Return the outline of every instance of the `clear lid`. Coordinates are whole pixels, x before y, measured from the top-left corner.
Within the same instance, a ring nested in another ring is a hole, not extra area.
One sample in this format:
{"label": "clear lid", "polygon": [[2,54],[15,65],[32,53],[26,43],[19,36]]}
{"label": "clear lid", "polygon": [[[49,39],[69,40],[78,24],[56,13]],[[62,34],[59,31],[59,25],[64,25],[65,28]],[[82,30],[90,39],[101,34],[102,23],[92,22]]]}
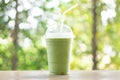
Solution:
{"label": "clear lid", "polygon": [[74,38],[73,32],[72,31],[70,27],[66,25],[62,25],[64,26],[62,28],[58,26],[49,26],[46,32],[45,37],[48,38]]}

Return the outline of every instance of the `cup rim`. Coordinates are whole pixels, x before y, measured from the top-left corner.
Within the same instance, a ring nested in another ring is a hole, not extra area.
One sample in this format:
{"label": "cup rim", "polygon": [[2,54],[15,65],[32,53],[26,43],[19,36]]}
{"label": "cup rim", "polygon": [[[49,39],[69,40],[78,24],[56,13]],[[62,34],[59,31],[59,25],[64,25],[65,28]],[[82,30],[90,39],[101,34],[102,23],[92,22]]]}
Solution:
{"label": "cup rim", "polygon": [[45,38],[74,38],[75,37],[73,33],[46,33],[45,36]]}

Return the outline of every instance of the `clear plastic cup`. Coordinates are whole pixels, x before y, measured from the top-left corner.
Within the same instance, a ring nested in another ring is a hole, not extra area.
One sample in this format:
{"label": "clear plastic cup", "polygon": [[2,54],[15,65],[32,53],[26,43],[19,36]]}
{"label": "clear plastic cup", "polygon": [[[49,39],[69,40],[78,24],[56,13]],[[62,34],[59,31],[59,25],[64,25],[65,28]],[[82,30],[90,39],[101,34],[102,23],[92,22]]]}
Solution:
{"label": "clear plastic cup", "polygon": [[49,27],[46,32],[45,36],[46,40],[47,51],[48,61],[48,65],[50,73],[54,74],[65,75],[63,74],[68,74],[70,66],[69,63],[70,65],[70,57],[72,45],[72,43],[74,36],[71,29],[67,26],[65,24],[62,28],[62,30],[61,32],[59,27]]}

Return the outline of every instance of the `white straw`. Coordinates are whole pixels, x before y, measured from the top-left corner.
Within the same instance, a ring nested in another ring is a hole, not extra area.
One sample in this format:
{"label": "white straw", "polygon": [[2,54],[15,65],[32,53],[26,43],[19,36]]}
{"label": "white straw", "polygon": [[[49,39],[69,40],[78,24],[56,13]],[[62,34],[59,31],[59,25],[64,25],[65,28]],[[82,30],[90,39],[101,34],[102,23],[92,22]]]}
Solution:
{"label": "white straw", "polygon": [[65,16],[66,12],[67,13],[79,5],[77,3],[65,11],[62,15],[61,24],[60,28],[60,32],[62,32],[63,25]]}

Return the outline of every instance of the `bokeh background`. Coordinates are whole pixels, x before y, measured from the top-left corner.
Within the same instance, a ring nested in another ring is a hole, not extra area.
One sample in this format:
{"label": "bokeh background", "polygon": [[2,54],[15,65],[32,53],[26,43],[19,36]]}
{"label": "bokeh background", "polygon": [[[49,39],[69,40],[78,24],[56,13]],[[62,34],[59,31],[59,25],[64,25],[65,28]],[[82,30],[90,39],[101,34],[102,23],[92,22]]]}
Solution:
{"label": "bokeh background", "polygon": [[120,15],[120,0],[0,0],[0,70],[48,70],[47,54],[44,36],[47,27],[55,25],[60,24],[62,13],[69,8],[77,3],[78,3],[78,6],[74,9],[66,14],[65,19],[65,24],[67,24],[72,30],[75,35],[74,41],[73,43],[72,54],[70,62],[70,66],[71,70],[90,70],[94,69],[105,70],[119,70],[120,68]]}

